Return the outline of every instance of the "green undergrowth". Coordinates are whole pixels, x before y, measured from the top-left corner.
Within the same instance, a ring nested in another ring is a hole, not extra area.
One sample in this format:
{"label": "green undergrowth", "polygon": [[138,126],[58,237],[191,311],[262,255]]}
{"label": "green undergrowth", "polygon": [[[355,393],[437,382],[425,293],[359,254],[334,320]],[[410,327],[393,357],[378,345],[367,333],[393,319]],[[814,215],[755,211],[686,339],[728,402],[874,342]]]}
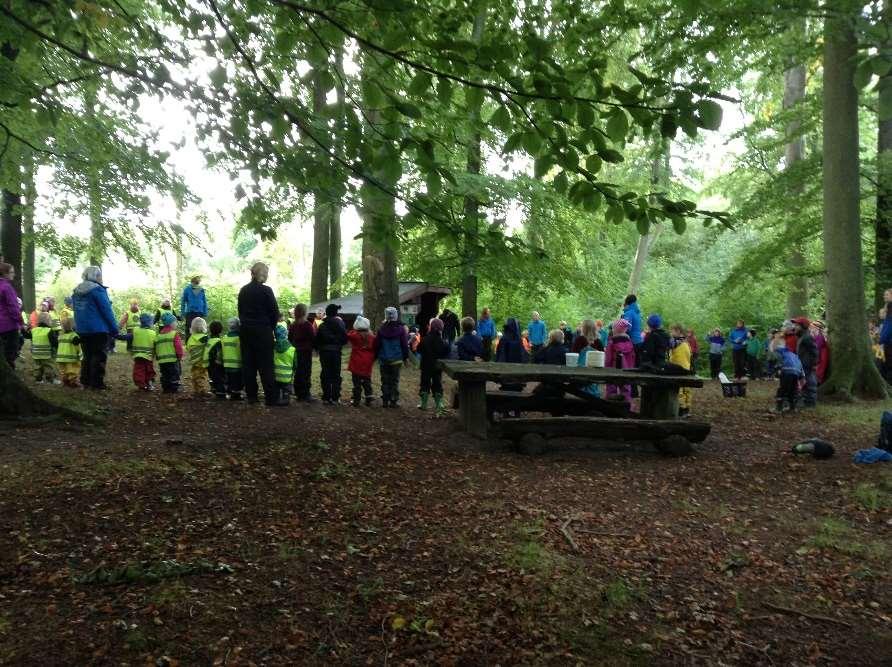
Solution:
{"label": "green undergrowth", "polygon": [[[875,428],[878,435],[881,416],[884,411],[892,411],[892,398],[881,401],[868,401],[858,400],[851,402],[841,402],[833,401],[819,402],[818,406],[815,411],[816,416],[827,422],[857,426],[871,426]],[[865,447],[875,446],[875,441],[865,443]]]}
{"label": "green undergrowth", "polygon": [[876,539],[865,539],[846,521],[834,518],[826,518],[818,522],[814,534],[807,540],[806,549],[813,548],[835,551],[846,556],[862,558],[872,561],[883,562],[889,557],[889,546],[885,541]]}

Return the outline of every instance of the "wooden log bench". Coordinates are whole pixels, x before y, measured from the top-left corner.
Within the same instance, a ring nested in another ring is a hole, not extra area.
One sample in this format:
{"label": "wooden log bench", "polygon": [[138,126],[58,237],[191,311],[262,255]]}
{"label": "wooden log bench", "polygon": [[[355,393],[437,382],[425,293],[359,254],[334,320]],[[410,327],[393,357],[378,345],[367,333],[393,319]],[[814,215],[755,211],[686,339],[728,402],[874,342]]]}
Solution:
{"label": "wooden log bench", "polygon": [[546,449],[549,438],[578,437],[598,440],[651,441],[661,453],[674,456],[688,455],[692,450],[691,443],[703,442],[712,428],[709,423],[685,420],[661,420],[632,418],[584,417],[560,417],[520,418],[502,421],[493,427],[493,434],[520,444],[527,453],[540,453]]}
{"label": "wooden log bench", "polygon": [[572,415],[577,416],[604,416],[620,418],[630,416],[629,405],[623,401],[606,400],[592,396],[585,398],[573,395],[564,397],[533,393],[533,394],[489,389],[486,393],[486,406],[488,419],[492,422],[495,413],[522,412],[537,412],[548,413],[554,416]]}

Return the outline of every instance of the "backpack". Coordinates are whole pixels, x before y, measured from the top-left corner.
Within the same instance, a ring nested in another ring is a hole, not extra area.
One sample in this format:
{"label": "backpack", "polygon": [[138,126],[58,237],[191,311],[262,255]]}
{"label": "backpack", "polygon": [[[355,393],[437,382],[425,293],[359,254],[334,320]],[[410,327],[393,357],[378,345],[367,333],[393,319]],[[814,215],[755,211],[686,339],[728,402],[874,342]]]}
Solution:
{"label": "backpack", "polygon": [[884,411],[881,419],[880,432],[877,447],[892,452],[892,411]]}

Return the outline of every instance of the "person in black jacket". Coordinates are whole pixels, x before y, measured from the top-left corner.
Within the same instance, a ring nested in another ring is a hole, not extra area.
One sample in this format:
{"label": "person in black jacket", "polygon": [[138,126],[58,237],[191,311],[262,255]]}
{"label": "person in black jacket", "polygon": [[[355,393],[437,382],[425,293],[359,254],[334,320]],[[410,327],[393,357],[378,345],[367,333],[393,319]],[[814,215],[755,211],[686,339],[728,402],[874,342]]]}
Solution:
{"label": "person in black jacket", "polygon": [[[502,335],[497,345],[496,352],[496,362],[507,363],[527,363],[528,355],[524,348],[520,333],[520,328],[516,319],[512,317],[507,319],[504,325]],[[518,383],[502,383],[499,388],[504,391],[515,391],[522,392],[526,385]]]}
{"label": "person in black jacket", "polygon": [[322,389],[322,399],[325,405],[336,405],[340,404],[341,384],[341,366],[342,348],[348,341],[345,324],[338,314],[340,306],[333,304],[329,304],[325,311],[326,316],[318,327],[314,341],[314,347],[318,350],[321,369],[320,378]]}
{"label": "person in black jacket", "polygon": [[805,376],[805,386],[802,392],[802,402],[805,407],[815,407],[817,402],[817,381],[816,368],[819,356],[817,345],[810,332],[811,321],[804,317],[799,317],[792,320],[796,327],[796,334],[798,338],[796,352],[801,362]]}
{"label": "person in black jacket", "polygon": [[457,315],[448,309],[444,309],[444,310],[440,317],[444,324],[443,336],[451,346],[457,337],[460,325],[459,320]]}
{"label": "person in black jacket", "polygon": [[275,384],[274,371],[274,332],[278,322],[279,308],[274,294],[271,288],[265,284],[269,271],[268,266],[258,261],[251,268],[251,282],[242,287],[238,295],[238,315],[240,322],[240,346],[242,358],[242,367],[246,397],[249,402],[258,402],[257,374],[259,373],[264,392],[265,403],[269,406],[286,405],[278,401],[278,392]]}
{"label": "person in black jacket", "polygon": [[419,348],[421,357],[420,364],[420,371],[421,375],[419,392],[420,400],[418,408],[424,411],[427,407],[429,395],[433,394],[436,413],[439,417],[444,413],[443,398],[442,371],[437,363],[442,359],[447,359],[450,354],[450,346],[443,338],[442,334],[444,326],[443,321],[438,318],[432,318],[428,324],[428,332],[421,341]]}
{"label": "person in black jacket", "polygon": [[648,332],[642,347],[639,359],[639,368],[648,371],[660,371],[667,365],[670,342],[669,334],[662,328],[662,318],[657,314],[651,314],[647,320]]}

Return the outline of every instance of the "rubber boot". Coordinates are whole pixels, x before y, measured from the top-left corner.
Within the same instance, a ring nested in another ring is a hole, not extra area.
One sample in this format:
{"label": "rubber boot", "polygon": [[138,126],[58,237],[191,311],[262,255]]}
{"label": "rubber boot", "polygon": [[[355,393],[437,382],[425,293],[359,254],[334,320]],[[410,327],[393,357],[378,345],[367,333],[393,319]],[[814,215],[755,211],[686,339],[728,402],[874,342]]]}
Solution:
{"label": "rubber boot", "polygon": [[778,414],[782,414],[784,410],[785,400],[783,399],[777,399],[776,401],[776,405],[775,412]]}
{"label": "rubber boot", "polygon": [[420,400],[418,406],[417,406],[419,410],[426,410],[428,405],[429,395],[426,391],[419,394]]}
{"label": "rubber boot", "polygon": [[435,410],[436,416],[443,416],[446,412],[443,401],[443,394],[435,394],[434,397]]}

